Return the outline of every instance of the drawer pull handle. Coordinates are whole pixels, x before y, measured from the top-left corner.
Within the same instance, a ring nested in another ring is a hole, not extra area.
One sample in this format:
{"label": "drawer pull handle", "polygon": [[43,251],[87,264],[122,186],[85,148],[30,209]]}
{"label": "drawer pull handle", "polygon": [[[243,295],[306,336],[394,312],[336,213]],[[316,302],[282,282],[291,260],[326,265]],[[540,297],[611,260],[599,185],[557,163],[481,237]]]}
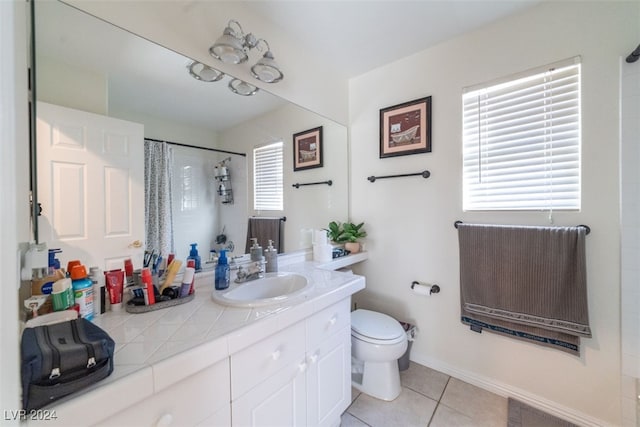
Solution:
{"label": "drawer pull handle", "polygon": [[307,369],[307,363],[303,362],[301,363],[300,363],[298,367],[300,372],[300,373],[304,373]]}
{"label": "drawer pull handle", "polygon": [[162,427],[171,425],[173,421],[173,417],[171,414],[167,413],[163,415],[162,415],[156,424],[157,427]]}
{"label": "drawer pull handle", "polygon": [[275,351],[274,351],[271,356],[274,361],[276,361],[280,358],[281,354],[281,350],[279,349]]}
{"label": "drawer pull handle", "polygon": [[337,320],[337,315],[334,315],[329,321],[329,325],[331,325],[331,326],[336,324]]}

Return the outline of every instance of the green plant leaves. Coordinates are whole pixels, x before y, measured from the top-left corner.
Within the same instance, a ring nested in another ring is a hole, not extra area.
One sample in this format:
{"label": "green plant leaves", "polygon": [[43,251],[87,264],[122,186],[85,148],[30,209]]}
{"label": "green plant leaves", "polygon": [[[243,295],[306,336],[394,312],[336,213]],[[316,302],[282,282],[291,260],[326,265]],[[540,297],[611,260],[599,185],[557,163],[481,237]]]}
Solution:
{"label": "green plant leaves", "polygon": [[363,228],[364,222],[356,225],[355,223],[347,222],[341,224],[335,221],[331,221],[327,228],[329,239],[334,242],[338,243],[353,242],[357,242],[357,240],[367,235],[366,231]]}

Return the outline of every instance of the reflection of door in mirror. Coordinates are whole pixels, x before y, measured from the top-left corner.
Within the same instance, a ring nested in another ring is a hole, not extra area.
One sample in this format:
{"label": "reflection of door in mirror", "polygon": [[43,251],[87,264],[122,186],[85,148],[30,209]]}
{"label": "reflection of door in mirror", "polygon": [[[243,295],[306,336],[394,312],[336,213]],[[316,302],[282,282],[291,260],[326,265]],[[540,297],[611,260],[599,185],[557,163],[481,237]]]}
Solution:
{"label": "reflection of door in mirror", "polygon": [[142,145],[143,125],[40,102],[37,105],[37,143],[39,163],[39,197],[43,210],[39,220],[40,239],[47,242],[50,248],[61,248],[66,259],[79,259],[89,267],[95,265],[105,270],[123,267],[124,258],[131,258],[141,265],[142,248],[133,243],[144,239],[144,196],[142,184],[142,171],[139,166],[143,159]]}

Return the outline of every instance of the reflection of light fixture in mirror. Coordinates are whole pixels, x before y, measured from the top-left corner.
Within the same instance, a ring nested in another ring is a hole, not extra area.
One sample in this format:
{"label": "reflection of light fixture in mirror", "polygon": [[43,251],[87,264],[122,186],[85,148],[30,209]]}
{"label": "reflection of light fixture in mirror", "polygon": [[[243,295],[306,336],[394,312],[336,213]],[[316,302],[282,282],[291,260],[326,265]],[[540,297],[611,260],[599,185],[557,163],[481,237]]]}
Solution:
{"label": "reflection of light fixture in mirror", "polygon": [[259,89],[255,86],[236,78],[230,81],[228,86],[231,91],[239,95],[245,96],[249,96],[253,95],[258,92]]}
{"label": "reflection of light fixture in mirror", "polygon": [[[223,33],[209,49],[210,54],[217,59],[225,63],[238,64],[248,61],[248,52],[252,49],[256,48],[262,52],[260,41],[266,46],[266,52],[251,68],[252,75],[257,79],[267,83],[274,83],[283,79],[283,74],[276,63],[274,57],[266,40],[262,39],[258,39],[251,33],[245,34],[240,24],[235,20],[230,20]],[[237,27],[237,30],[231,27]]]}
{"label": "reflection of light fixture in mirror", "polygon": [[206,65],[196,61],[192,61],[188,66],[188,69],[191,76],[198,80],[206,82],[214,82],[218,81],[224,77],[224,73],[217,70]]}

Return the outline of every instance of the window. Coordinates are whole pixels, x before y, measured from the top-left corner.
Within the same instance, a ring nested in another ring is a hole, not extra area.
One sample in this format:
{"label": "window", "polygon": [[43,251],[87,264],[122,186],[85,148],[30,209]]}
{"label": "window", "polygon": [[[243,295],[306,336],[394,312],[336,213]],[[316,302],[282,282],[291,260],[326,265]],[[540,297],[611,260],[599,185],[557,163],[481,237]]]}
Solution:
{"label": "window", "polygon": [[562,63],[558,63],[503,81],[466,89],[463,96],[463,210],[580,210],[580,70],[579,57]]}
{"label": "window", "polygon": [[277,142],[264,146],[255,148],[253,152],[254,176],[254,210],[283,210],[283,142]]}

